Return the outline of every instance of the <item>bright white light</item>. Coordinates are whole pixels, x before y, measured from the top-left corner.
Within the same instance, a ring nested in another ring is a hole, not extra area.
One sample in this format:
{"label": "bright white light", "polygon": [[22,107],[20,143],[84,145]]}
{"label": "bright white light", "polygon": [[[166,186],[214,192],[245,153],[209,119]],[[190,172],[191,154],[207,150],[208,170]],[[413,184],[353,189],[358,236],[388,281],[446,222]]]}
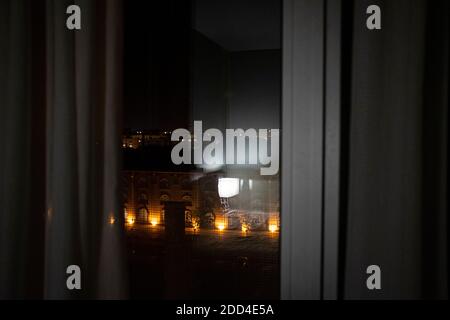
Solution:
{"label": "bright white light", "polygon": [[219,197],[224,198],[230,198],[239,194],[239,179],[235,178],[219,178],[218,185],[218,187]]}

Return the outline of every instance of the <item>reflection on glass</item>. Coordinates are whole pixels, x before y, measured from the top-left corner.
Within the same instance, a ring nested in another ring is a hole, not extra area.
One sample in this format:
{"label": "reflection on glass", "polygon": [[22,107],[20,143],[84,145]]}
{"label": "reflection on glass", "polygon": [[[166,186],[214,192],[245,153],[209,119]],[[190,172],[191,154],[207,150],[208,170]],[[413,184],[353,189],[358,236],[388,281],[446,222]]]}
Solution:
{"label": "reflection on glass", "polygon": [[[125,120],[122,142],[124,159],[123,182],[123,202],[128,243],[128,251],[132,298],[279,298],[279,239],[280,223],[278,162],[275,172],[263,175],[261,168],[268,168],[278,151],[270,142],[277,136],[280,125],[280,60],[280,1],[271,0],[257,1],[194,0],[191,7],[151,5],[145,10],[126,5],[125,46]],[[150,25],[141,24],[137,18],[143,12],[156,12]],[[179,17],[166,29],[162,30],[159,21],[167,25],[167,17]],[[235,133],[232,150],[226,147],[229,143],[227,129]],[[173,160],[174,149],[179,157]]]}

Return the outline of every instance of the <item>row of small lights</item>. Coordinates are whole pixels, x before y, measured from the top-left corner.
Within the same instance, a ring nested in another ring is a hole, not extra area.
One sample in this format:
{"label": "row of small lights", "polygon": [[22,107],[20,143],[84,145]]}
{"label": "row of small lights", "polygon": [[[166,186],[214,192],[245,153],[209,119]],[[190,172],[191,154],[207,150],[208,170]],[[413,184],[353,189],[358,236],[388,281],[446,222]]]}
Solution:
{"label": "row of small lights", "polygon": [[[268,228],[268,230],[272,233],[274,233],[278,231],[278,226],[275,224],[270,224]],[[129,225],[133,225],[135,222],[135,218],[131,216],[127,216],[126,223]],[[216,227],[220,233],[221,232],[225,230],[225,224],[223,223],[217,223]],[[248,225],[244,224],[243,224],[241,228],[242,233],[247,233],[250,231]],[[156,218],[155,219],[151,219],[150,224],[153,227],[157,226],[158,222]],[[193,229],[197,231],[201,228],[197,225],[194,225]],[[113,217],[112,219],[111,217],[110,224],[114,224],[115,221]]]}
{"label": "row of small lights", "polygon": [[[278,227],[276,224],[270,224],[268,228],[268,230],[272,233],[273,233],[277,232],[279,228]],[[244,224],[241,226],[241,230],[243,233],[247,233],[250,232],[248,225]],[[220,223],[216,225],[217,229],[221,232],[225,230],[225,225],[224,223]],[[198,228],[193,228],[196,229],[200,229]]]}

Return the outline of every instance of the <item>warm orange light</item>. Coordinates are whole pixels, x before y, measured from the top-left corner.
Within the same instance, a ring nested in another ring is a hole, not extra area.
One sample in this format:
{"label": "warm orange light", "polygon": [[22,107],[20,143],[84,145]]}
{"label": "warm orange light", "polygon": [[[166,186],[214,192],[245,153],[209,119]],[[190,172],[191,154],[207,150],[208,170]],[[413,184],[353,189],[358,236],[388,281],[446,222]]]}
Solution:
{"label": "warm orange light", "polygon": [[272,225],[269,225],[269,231],[273,233],[277,231],[278,231],[278,226],[274,224],[270,224]]}
{"label": "warm orange light", "polygon": [[132,215],[128,215],[127,219],[127,223],[130,225],[133,225],[135,221],[135,219]]}
{"label": "warm orange light", "polygon": [[192,224],[194,231],[198,231],[200,227],[200,223],[199,223],[198,219],[194,219],[192,223]]}
{"label": "warm orange light", "polygon": [[248,230],[248,226],[245,224],[243,224],[241,229],[242,231],[242,232],[246,233]]}
{"label": "warm orange light", "polygon": [[223,213],[217,213],[215,219],[215,227],[220,231],[221,231],[225,230],[227,226],[227,222],[225,218]]}
{"label": "warm orange light", "polygon": [[153,227],[154,227],[160,224],[160,220],[159,213],[155,212],[150,212],[150,214],[148,218],[148,223]]}
{"label": "warm orange light", "polygon": [[111,216],[109,220],[109,222],[112,226],[115,222],[115,218]]}

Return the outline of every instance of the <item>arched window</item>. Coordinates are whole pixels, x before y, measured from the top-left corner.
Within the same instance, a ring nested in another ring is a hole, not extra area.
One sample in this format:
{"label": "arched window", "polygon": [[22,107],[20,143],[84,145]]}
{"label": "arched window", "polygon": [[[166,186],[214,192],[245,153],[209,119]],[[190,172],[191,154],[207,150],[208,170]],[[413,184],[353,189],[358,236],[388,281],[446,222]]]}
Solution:
{"label": "arched window", "polygon": [[148,210],[144,207],[143,207],[138,210],[138,217],[139,221],[146,222],[148,221]]}
{"label": "arched window", "polygon": [[147,183],[147,179],[144,177],[139,177],[138,181],[137,182],[138,186],[143,187],[145,187]]}
{"label": "arched window", "polygon": [[139,199],[138,197],[139,202],[146,202],[148,201],[148,197],[146,193],[145,192],[141,192],[139,195]]}
{"label": "arched window", "polygon": [[166,179],[164,178],[160,180],[159,185],[160,189],[169,189],[169,181]]}
{"label": "arched window", "polygon": [[190,210],[186,210],[185,213],[185,224],[188,226],[192,226],[192,212]]}
{"label": "arched window", "polygon": [[192,187],[191,181],[188,179],[186,178],[181,181],[181,188],[184,190],[190,190]]}
{"label": "arched window", "polygon": [[160,197],[160,201],[169,201],[170,199],[169,195],[167,194],[162,194]]}
{"label": "arched window", "polygon": [[186,202],[192,202],[192,198],[191,195],[187,194],[185,194],[184,196],[183,194],[182,200]]}

